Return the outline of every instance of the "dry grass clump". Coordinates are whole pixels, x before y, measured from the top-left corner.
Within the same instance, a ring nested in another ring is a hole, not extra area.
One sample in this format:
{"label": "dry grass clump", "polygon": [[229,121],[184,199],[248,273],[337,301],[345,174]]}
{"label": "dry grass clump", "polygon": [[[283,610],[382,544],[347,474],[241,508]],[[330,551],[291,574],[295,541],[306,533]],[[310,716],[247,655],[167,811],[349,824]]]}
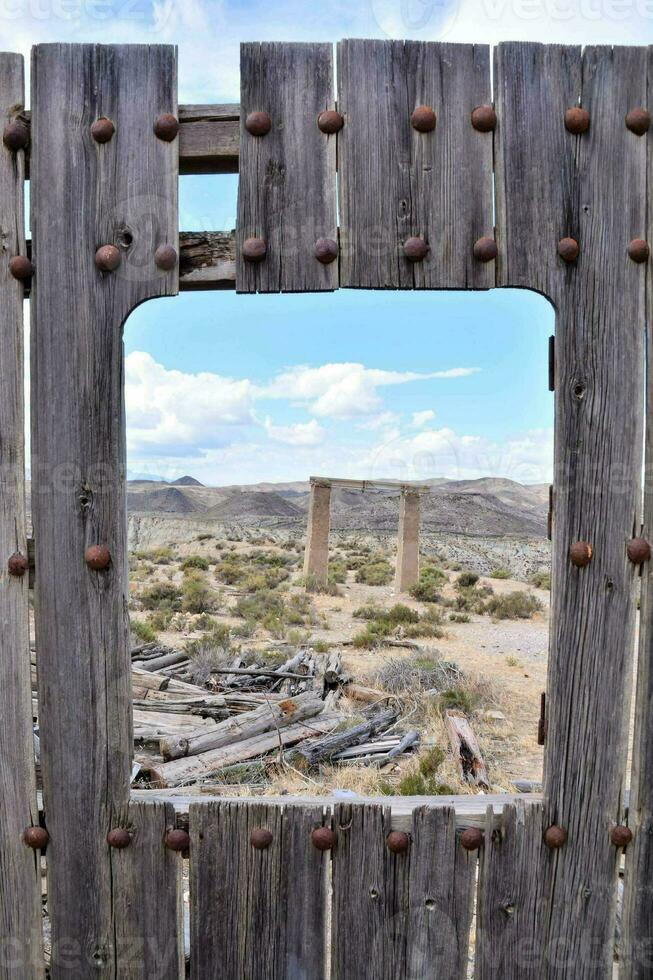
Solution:
{"label": "dry grass clump", "polygon": [[424,654],[416,654],[409,657],[397,658],[387,658],[374,676],[374,686],[395,695],[417,695],[426,692],[438,692],[446,690],[458,684],[464,675],[455,663],[444,660],[436,656]]}
{"label": "dry grass clump", "polygon": [[209,679],[214,669],[227,666],[233,656],[228,628],[223,624],[218,624],[213,630],[200,639],[187,642],[184,649],[189,658],[192,682],[203,687]]}
{"label": "dry grass clump", "polygon": [[550,591],[551,587],[551,575],[550,571],[541,569],[534,573],[529,580],[529,583],[536,588],[545,589]]}
{"label": "dry grass clump", "polygon": [[355,649],[371,649],[386,640],[391,643],[392,638],[442,638],[445,634],[441,628],[442,616],[438,610],[430,609],[422,615],[403,604],[397,603],[389,609],[382,609],[372,604],[355,610],[352,616],[366,621],[365,629],[354,636],[352,642]]}
{"label": "dry grass clump", "polygon": [[536,613],[542,611],[543,607],[539,599],[533,594],[521,591],[516,591],[493,597],[485,606],[486,612],[496,619],[529,619]]}

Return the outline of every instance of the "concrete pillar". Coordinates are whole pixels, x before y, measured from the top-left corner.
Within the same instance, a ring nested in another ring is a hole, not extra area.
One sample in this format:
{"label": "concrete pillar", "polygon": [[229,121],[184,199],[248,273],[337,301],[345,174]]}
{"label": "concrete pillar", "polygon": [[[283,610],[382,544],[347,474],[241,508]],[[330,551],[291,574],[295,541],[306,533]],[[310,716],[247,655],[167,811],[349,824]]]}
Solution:
{"label": "concrete pillar", "polygon": [[395,592],[401,593],[406,592],[419,581],[419,543],[420,521],[420,494],[405,488],[401,493],[400,506],[396,572],[395,579]]}
{"label": "concrete pillar", "polygon": [[322,586],[327,584],[328,566],[328,544],[330,524],[330,504],[331,488],[330,484],[311,483],[304,567],[304,576],[307,586],[314,585]]}

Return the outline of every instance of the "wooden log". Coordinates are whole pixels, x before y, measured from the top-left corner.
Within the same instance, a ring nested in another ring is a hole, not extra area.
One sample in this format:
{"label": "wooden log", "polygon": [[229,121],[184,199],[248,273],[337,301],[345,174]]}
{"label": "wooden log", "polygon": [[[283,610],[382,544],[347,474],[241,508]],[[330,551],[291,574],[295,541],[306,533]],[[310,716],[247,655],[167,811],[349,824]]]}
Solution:
{"label": "wooden log", "polygon": [[485,789],[489,788],[487,770],[474,732],[467,718],[459,712],[448,710],[444,713],[444,723],[453,753],[463,780]]}
{"label": "wooden log", "polygon": [[300,747],[297,751],[305,760],[310,767],[322,762],[330,760],[334,755],[350,746],[364,742],[372,735],[385,730],[396,720],[397,714],[392,708],[378,714],[366,721],[343,731],[335,733],[308,745]]}
{"label": "wooden log", "polygon": [[156,674],[132,664],[131,672],[132,674],[132,685],[157,691],[166,691],[169,686],[170,682],[169,678],[164,675]]}
{"label": "wooden log", "polygon": [[389,750],[387,757],[379,767],[382,768],[390,763],[405,752],[419,741],[420,736],[417,731],[408,731],[403,737],[397,745]]}
{"label": "wooden log", "polygon": [[189,659],[187,654],[182,651],[175,651],[173,650],[157,656],[143,660],[133,662],[133,666],[148,671],[157,671],[169,667],[188,663]]}
{"label": "wooden log", "polygon": [[365,703],[372,704],[390,700],[392,696],[386,692],[361,685],[352,682],[348,682],[344,687],[343,693],[347,696],[355,700]]}
{"label": "wooden log", "polygon": [[185,232],[180,234],[180,291],[190,291],[212,289],[234,289],[236,280],[236,256],[235,231],[228,232]]}
{"label": "wooden log", "polygon": [[324,672],[324,679],[326,683],[331,685],[339,683],[342,676],[342,664],[341,653],[337,651],[329,655]]}
{"label": "wooden log", "polygon": [[217,174],[238,172],[240,133],[240,106],[231,104],[217,105],[182,105],[179,110],[179,158],[180,174]]}

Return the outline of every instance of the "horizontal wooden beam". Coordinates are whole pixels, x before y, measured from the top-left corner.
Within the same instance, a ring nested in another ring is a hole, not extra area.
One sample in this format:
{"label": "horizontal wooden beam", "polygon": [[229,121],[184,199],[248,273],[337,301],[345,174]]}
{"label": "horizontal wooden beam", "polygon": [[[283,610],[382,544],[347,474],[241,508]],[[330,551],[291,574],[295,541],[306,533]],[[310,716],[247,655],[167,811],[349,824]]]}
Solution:
{"label": "horizontal wooden beam", "polygon": [[335,478],[316,476],[310,476],[310,483],[318,485],[361,491],[379,489],[402,491],[407,491],[415,493],[430,493],[431,487],[425,484],[420,484],[403,481],[383,480],[358,480],[342,478]]}

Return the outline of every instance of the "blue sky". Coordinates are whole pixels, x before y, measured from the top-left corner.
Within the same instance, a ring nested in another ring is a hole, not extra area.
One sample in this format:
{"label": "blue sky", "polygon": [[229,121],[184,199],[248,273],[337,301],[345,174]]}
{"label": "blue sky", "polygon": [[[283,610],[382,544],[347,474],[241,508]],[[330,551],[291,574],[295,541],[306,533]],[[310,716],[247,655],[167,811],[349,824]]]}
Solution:
{"label": "blue sky", "polygon": [[[173,478],[187,472],[208,483],[224,484],[307,479],[310,474],[401,478],[506,476],[526,482],[547,482],[551,477],[553,400],[547,389],[547,339],[554,326],[553,310],[543,298],[520,290],[496,290],[485,293],[371,293],[344,291],[332,294],[250,297],[227,292],[191,294],[143,305],[128,320],[125,332],[129,470]],[[242,3],[199,0],[0,0],[0,47],[29,54],[30,44],[42,41],[162,42],[179,44],[179,102],[239,101],[239,42],[243,40],[335,40],[354,36],[494,43],[505,39],[573,43],[653,43],[653,0],[324,0],[319,4],[287,0]],[[217,230],[235,226],[237,176],[180,178],[180,229]]]}

